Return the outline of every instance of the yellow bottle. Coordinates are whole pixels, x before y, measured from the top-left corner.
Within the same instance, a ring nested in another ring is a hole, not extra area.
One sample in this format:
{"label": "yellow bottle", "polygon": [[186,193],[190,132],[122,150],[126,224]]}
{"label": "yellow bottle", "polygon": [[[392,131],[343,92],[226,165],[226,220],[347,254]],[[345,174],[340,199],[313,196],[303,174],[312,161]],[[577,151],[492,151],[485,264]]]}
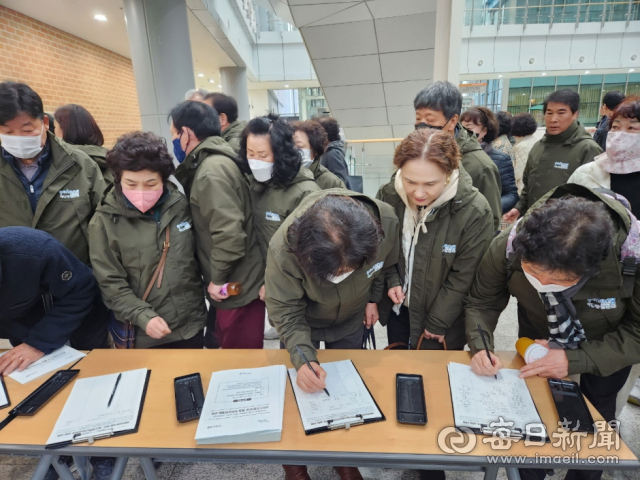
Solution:
{"label": "yellow bottle", "polygon": [[520,337],[516,342],[516,349],[525,361],[528,364],[540,359],[544,357],[549,351],[549,349],[537,343],[533,340],[529,338],[525,337]]}
{"label": "yellow bottle", "polygon": [[223,295],[227,295],[232,296],[239,295],[241,292],[241,284],[237,282],[231,282],[233,283],[228,283],[224,284],[222,288],[220,293]]}

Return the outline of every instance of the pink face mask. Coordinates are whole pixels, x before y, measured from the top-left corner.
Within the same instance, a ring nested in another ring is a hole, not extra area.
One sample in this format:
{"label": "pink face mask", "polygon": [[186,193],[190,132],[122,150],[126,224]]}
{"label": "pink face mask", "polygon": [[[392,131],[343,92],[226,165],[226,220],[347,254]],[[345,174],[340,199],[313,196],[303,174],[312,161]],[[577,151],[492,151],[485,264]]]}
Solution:
{"label": "pink face mask", "polygon": [[144,213],[154,206],[163,194],[163,187],[157,190],[147,191],[133,190],[122,188],[122,191],[126,198],[139,210]]}

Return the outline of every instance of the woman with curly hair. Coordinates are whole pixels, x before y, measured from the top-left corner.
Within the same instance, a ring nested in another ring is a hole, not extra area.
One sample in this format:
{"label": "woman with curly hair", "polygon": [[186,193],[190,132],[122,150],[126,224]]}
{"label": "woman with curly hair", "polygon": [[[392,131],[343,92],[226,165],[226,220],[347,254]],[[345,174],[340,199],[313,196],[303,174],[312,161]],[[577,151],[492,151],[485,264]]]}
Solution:
{"label": "woman with curly hair", "polygon": [[[320,190],[311,173],[302,164],[301,154],[294,144],[293,136],[294,128],[274,113],[269,115],[255,118],[248,123],[242,134],[239,156],[240,162],[246,164],[252,173],[248,175],[254,216],[254,225],[257,233],[261,251],[265,258],[269,242],[275,233],[288,216],[309,193]],[[265,295],[263,289],[260,297]]]}
{"label": "woman with curly hair", "polygon": [[309,120],[302,122],[297,122],[294,126],[294,141],[296,146],[300,149],[302,157],[302,164],[313,173],[315,181],[322,190],[333,188],[345,188],[344,182],[326,168],[320,162],[326,146],[328,142],[326,132],[320,123],[314,120]]}
{"label": "woman with curly hair", "polygon": [[201,275],[195,255],[195,243],[188,201],[168,179],[175,169],[173,162],[163,139],[147,132],[133,132],[121,136],[106,157],[107,166],[114,172],[115,182],[105,195],[89,225],[91,264],[105,303],[120,323],[130,322],[135,328],[135,348],[203,348],[203,331],[207,315],[203,293]]}

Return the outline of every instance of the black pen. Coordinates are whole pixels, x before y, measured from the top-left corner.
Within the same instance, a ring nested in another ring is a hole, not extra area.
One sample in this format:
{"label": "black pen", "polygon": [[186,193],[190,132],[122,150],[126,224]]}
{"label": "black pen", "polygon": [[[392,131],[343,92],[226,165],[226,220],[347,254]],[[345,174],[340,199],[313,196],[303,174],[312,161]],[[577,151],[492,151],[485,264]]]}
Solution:
{"label": "black pen", "polygon": [[192,401],[198,415],[200,415],[200,410],[197,405],[197,403],[195,397],[194,390],[192,385],[189,385],[190,394],[192,399]]}
{"label": "black pen", "polygon": [[[477,324],[477,328],[483,342],[487,356],[489,359],[492,366],[496,366],[495,365],[491,357],[485,337],[485,332],[484,332],[479,324]],[[494,377],[497,381],[497,375],[494,375]]]}
{"label": "black pen", "polygon": [[[316,376],[318,378],[320,378],[316,371],[315,371],[306,357],[302,351],[299,346],[296,345],[296,348],[299,354],[306,363],[307,365]],[[325,387],[324,389],[325,393],[329,396],[330,396],[329,392]]]}
{"label": "black pen", "polygon": [[122,377],[122,373],[119,373],[116,380],[112,393],[108,402],[107,408],[108,406],[109,408],[111,404],[115,394],[121,378]]}

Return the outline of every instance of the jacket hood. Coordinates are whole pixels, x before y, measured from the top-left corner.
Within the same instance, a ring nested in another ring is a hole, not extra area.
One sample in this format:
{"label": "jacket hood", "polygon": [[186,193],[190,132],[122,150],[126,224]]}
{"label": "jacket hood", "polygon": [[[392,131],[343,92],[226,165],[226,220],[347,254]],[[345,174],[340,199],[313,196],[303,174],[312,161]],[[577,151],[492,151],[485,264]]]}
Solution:
{"label": "jacket hood", "polygon": [[233,160],[237,160],[237,156],[234,151],[222,137],[218,136],[213,136],[205,139],[189,154],[183,163],[183,165],[191,166],[195,168],[199,165],[204,157],[203,152],[208,156],[214,154],[226,156]]}
{"label": "jacket hood", "polygon": [[470,152],[483,150],[474,133],[462,126],[462,124],[458,123],[458,132],[456,135],[456,141],[460,150],[461,155],[464,155]]}
{"label": "jacket hood", "polygon": [[325,152],[331,149],[337,149],[344,150],[344,142],[341,140],[338,140],[328,143],[327,147],[325,151]]}
{"label": "jacket hood", "polygon": [[79,145],[75,147],[90,156],[97,163],[99,167],[103,170],[107,168],[106,160],[106,156],[108,149],[102,146],[92,145]]}
{"label": "jacket hood", "polygon": [[592,136],[588,133],[586,131],[579,121],[574,121],[570,127],[559,135],[550,135],[546,132],[540,141],[541,143],[556,144],[560,144],[568,146],[574,146],[578,143],[585,140],[593,140]]}

